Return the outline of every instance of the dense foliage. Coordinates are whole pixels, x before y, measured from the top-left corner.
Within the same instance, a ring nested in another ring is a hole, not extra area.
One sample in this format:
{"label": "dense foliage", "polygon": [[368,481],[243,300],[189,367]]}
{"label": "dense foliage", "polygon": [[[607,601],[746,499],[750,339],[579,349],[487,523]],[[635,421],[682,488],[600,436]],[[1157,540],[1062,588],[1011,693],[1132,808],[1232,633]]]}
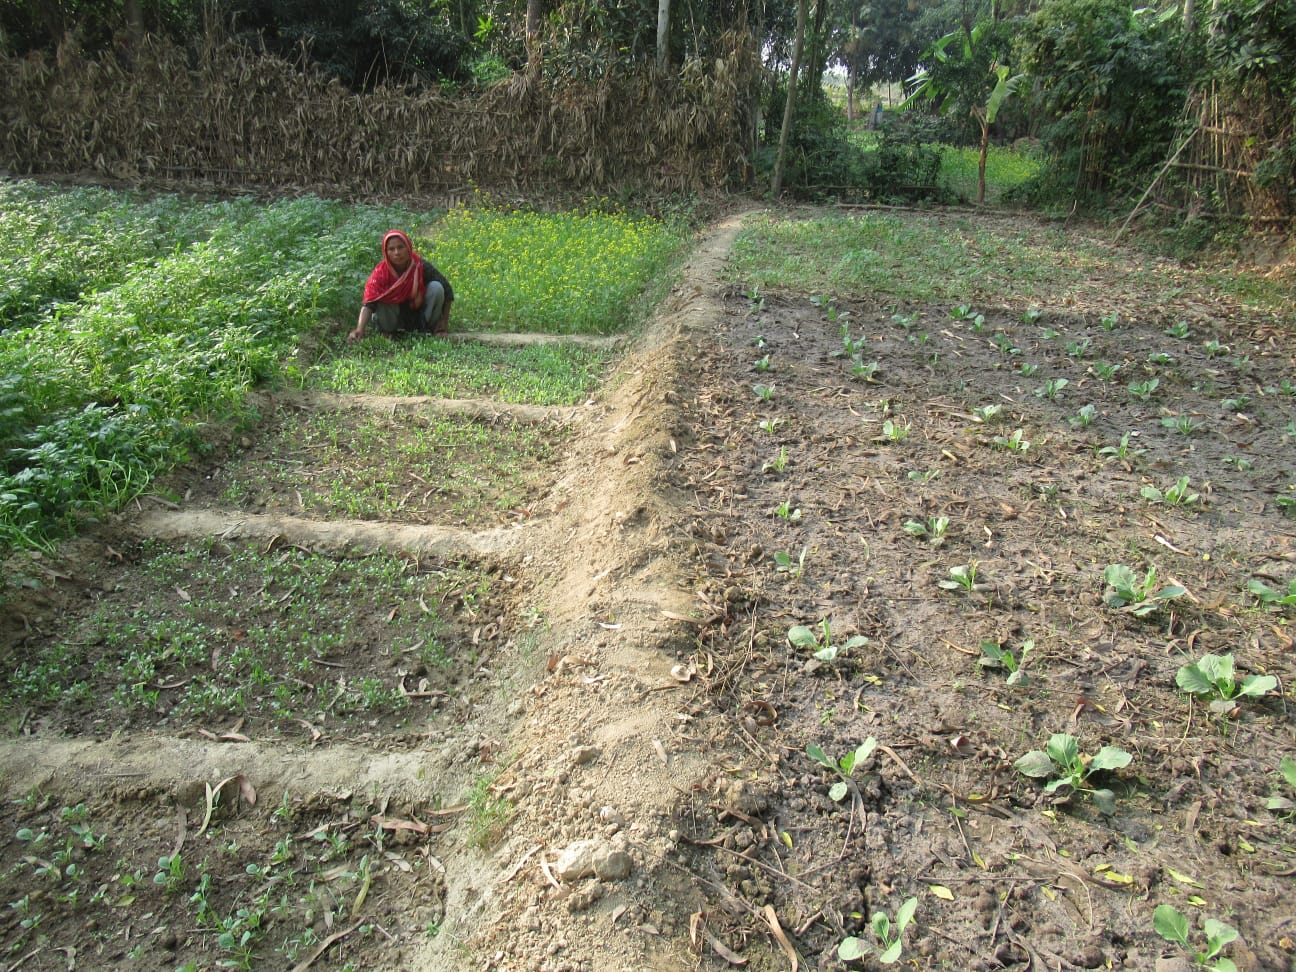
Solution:
{"label": "dense foliage", "polygon": [[146,202],[96,189],[63,193],[26,183],[0,183],[0,245],[7,277],[0,323],[0,545],[41,544],[70,520],[117,506],[146,489],[152,478],[203,445],[206,425],[227,425],[245,413],[248,388],[296,375],[296,352],[303,340],[336,344],[344,321],[354,318],[362,285],[378,257],[378,239],[391,224],[414,228],[416,245],[450,277],[456,289],[454,325],[480,330],[603,331],[631,324],[642,293],[653,289],[681,244],[680,235],[651,220],[595,213],[573,216],[459,210],[445,217],[383,207],[352,207],[308,197],[266,205],[247,199],[205,204],[166,197]]}

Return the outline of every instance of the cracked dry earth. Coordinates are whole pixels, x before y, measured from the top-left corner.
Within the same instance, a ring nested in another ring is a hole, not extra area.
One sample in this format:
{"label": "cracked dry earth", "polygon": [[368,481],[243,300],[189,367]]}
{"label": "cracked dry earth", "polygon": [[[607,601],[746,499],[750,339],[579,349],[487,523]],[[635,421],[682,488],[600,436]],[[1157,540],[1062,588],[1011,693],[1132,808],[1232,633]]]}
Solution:
{"label": "cracked dry earth", "polygon": [[[1038,322],[1006,295],[979,295],[986,318],[976,333],[940,308],[725,288],[721,272],[742,220],[731,218],[701,239],[674,290],[589,403],[573,409],[523,409],[488,403],[321,396],[266,399],[267,428],[238,435],[228,458],[184,472],[172,492],[50,557],[23,559],[2,642],[18,670],[58,636],[75,667],[105,645],[96,610],[185,652],[184,616],[235,605],[210,666],[256,642],[284,615],[306,611],[321,636],[301,665],[236,687],[151,671],[140,675],[143,701],[72,692],[11,711],[0,760],[4,792],[4,968],[492,969],[538,972],[875,967],[836,957],[845,936],[868,937],[869,916],[917,898],[901,961],[919,969],[1187,968],[1151,926],[1158,903],[1239,928],[1228,953],[1241,969],[1287,969],[1296,950],[1296,836],[1290,816],[1268,810],[1281,755],[1296,753],[1287,699],[1292,671],[1291,617],[1242,594],[1251,578],[1280,588],[1296,571],[1293,522],[1278,502],[1293,479],[1291,399],[1274,390],[1296,374],[1292,327],[1196,292],[1177,307],[1121,289],[1132,255],[1119,252]],[[502,471],[485,486],[465,475],[434,489],[413,470],[391,470],[399,515],[374,521],[320,513],[305,417],[335,414],[355,451],[337,462],[368,469],[433,411],[517,440],[480,460]],[[1134,759],[1101,781],[1116,797],[1115,814],[1016,774],[1014,761],[1058,732],[1075,734],[1084,753],[1119,745]],[[1276,675],[1280,689],[1221,718],[1175,689],[1175,670],[1204,651],[1235,654],[1241,671]],[[1114,562],[1149,567],[1187,593],[1144,618],[1104,604],[1103,568]],[[1126,392],[1156,344],[1174,344],[1159,400],[1141,401]],[[834,775],[806,754],[813,743],[835,761],[872,737],[877,743],[833,800]],[[1202,497],[1189,507],[1142,503],[1139,491],[1186,476]],[[1025,657],[1022,681],[981,663],[983,642]],[[1117,298],[1130,325],[1109,331],[1098,322]],[[1164,328],[1187,318],[1198,341],[1171,343]],[[1125,456],[1100,459],[1095,450],[1137,432]],[[256,467],[265,489],[239,489],[237,471]],[[1122,364],[1122,381],[1100,381],[1097,360]],[[1204,423],[1191,435],[1161,421],[1183,414]],[[455,503],[502,512],[463,522]],[[818,645],[790,644],[793,627],[809,627]],[[910,529],[947,518],[939,538]],[[238,688],[241,718],[218,704]]]}

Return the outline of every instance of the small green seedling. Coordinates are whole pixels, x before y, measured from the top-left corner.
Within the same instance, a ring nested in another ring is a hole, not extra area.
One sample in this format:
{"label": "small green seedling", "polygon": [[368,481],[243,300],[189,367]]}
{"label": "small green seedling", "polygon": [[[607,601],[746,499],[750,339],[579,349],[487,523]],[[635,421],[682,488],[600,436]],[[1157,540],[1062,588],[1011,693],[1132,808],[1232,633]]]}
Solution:
{"label": "small green seedling", "polygon": [[1206,425],[1203,421],[1196,419],[1189,415],[1163,417],[1160,424],[1164,427],[1173,429],[1183,435],[1190,435],[1201,430]]}
{"label": "small green seedling", "polygon": [[1096,377],[1104,381],[1111,381],[1121,366],[1119,364],[1104,362],[1096,362],[1090,367]]}
{"label": "small green seedling", "polygon": [[871,955],[876,948],[878,963],[890,965],[900,960],[903,950],[902,938],[905,931],[913,922],[917,904],[916,897],[910,897],[899,906],[894,924],[883,911],[875,912],[871,920],[870,929],[877,945],[872,945],[855,936],[849,936],[840,943],[838,950],[838,959],[848,962]]}
{"label": "small green seedling", "polygon": [[781,550],[773,554],[777,572],[786,573],[795,578],[799,578],[803,575],[809,548],[803,546],[798,558],[795,560],[787,553]]}
{"label": "small green seedling", "polygon": [[754,362],[753,366],[754,370],[762,373],[768,371],[771,366],[771,355],[768,353],[761,358]]}
{"label": "small green seedling", "polygon": [[1214,339],[1204,342],[1203,347],[1208,357],[1213,357],[1226,355],[1230,353],[1230,348],[1219,341]]}
{"label": "small green seedling", "polygon": [[792,522],[800,521],[802,515],[801,509],[792,507],[790,499],[783,501],[776,509],[776,515],[782,519]]}
{"label": "small green seedling", "polygon": [[1282,512],[1289,516],[1296,517],[1296,484],[1289,484],[1286,488],[1288,492],[1286,494],[1276,496],[1274,500],[1275,504]]}
{"label": "small green seedling", "polygon": [[918,482],[922,484],[926,484],[941,477],[941,472],[938,468],[929,470],[909,470],[906,475],[910,481]]}
{"label": "small green seedling", "polygon": [[1066,352],[1070,357],[1077,358],[1083,358],[1089,353],[1092,342],[1089,337],[1085,337],[1072,342],[1068,342],[1065,346]]}
{"label": "small green seedling", "polygon": [[1235,929],[1212,918],[1203,920],[1203,930],[1206,940],[1204,949],[1199,951],[1189,941],[1190,926],[1187,918],[1173,906],[1162,904],[1155,909],[1153,919],[1154,930],[1164,939],[1183,948],[1192,953],[1194,962],[1199,966],[1217,972],[1238,972],[1234,962],[1219,953],[1239,936]]}
{"label": "small green seedling", "polygon": [[1037,397],[1041,397],[1050,400],[1054,400],[1069,384],[1069,380],[1064,378],[1051,378],[1046,381],[1044,385],[1036,389],[1034,393]]}
{"label": "small green seedling", "polygon": [[969,304],[962,304],[950,309],[948,313],[951,318],[955,320],[969,320],[974,319],[977,313],[973,305]]}
{"label": "small green seedling", "polygon": [[1104,330],[1109,331],[1115,330],[1118,325],[1120,320],[1120,316],[1118,312],[1112,312],[1101,317],[1101,324]]}
{"label": "small green seedling", "polygon": [[829,796],[835,802],[839,802],[849,793],[854,769],[863,764],[870,758],[878,744],[875,737],[869,736],[855,751],[848,753],[837,762],[827,756],[822,748],[816,744],[809,744],[806,748],[807,755],[821,765],[836,774],[839,778],[829,790]]}
{"label": "small green seedling", "polygon": [[1248,581],[1247,589],[1262,605],[1271,606],[1296,606],[1296,576],[1288,582],[1286,594],[1269,586],[1254,578]]}
{"label": "small green seedling", "polygon": [[997,332],[991,339],[994,346],[1002,353],[1009,356],[1021,355],[1021,349],[1013,344],[1010,338],[1004,332]]}
{"label": "small green seedling", "polygon": [[1152,364],[1156,365],[1167,366],[1173,363],[1173,357],[1169,354],[1165,352],[1154,352],[1148,356],[1147,361]]}
{"label": "small green seedling", "polygon": [[1189,324],[1185,321],[1180,320],[1165,329],[1164,333],[1170,336],[1180,339],[1187,339],[1190,335],[1190,329]]}
{"label": "small green seedling", "polygon": [[758,425],[762,432],[771,433],[776,431],[782,423],[783,420],[776,418],[762,420]]}
{"label": "small green seedling", "polygon": [[789,643],[796,647],[813,649],[813,657],[819,661],[828,662],[834,661],[839,654],[846,654],[851,650],[868,644],[868,639],[861,635],[854,635],[839,645],[834,643],[829,619],[824,616],[819,625],[819,633],[807,626],[797,625],[789,629],[787,636]]}
{"label": "small green seedling", "polygon": [[1007,671],[1006,683],[1011,686],[1028,684],[1029,678],[1024,670],[1026,656],[1034,647],[1034,640],[1025,640],[1022,645],[1020,655],[1015,654],[1012,650],[996,642],[984,641],[979,645],[982,655],[978,662],[979,666],[986,669]]}
{"label": "small green seedling", "polygon": [[1050,779],[1045,788],[1045,793],[1054,793],[1065,786],[1067,792],[1059,802],[1064,802],[1077,792],[1089,795],[1101,812],[1109,816],[1115,813],[1115,794],[1108,788],[1095,789],[1090,784],[1090,777],[1100,771],[1121,769],[1131,763],[1132,755],[1116,747],[1105,746],[1091,756],[1081,754],[1077,738],[1063,732],[1052,735],[1044,750],[1029,751],[1013,764],[1019,772],[1028,777]]}
{"label": "small green seedling", "polygon": [[880,363],[876,360],[865,363],[857,356],[850,371],[850,378],[857,380],[861,380],[867,383],[873,383],[877,381],[876,377],[880,367]]}
{"label": "small green seedling", "polygon": [[992,441],[995,447],[1013,452],[1024,452],[1030,449],[1032,442],[1024,438],[1024,431],[1020,427],[1007,436],[995,436]]}
{"label": "small green seedling", "polygon": [[1028,325],[1033,325],[1039,322],[1043,316],[1043,310],[1037,307],[1030,307],[1023,313],[1021,318],[1022,322]]}
{"label": "small green seedling", "polygon": [[1186,594],[1186,589],[1178,585],[1168,585],[1156,591],[1156,568],[1152,565],[1140,580],[1136,571],[1124,564],[1111,564],[1104,571],[1103,578],[1109,586],[1103,596],[1103,601],[1108,606],[1141,617],[1148,615],[1164,604]]}
{"label": "small green seedling", "polygon": [[1024,377],[1030,377],[1037,373],[1039,366],[1038,364],[1027,362],[1023,362],[1018,369],[1019,374]]}
{"label": "small green seedling", "polygon": [[943,543],[949,524],[949,518],[944,516],[927,517],[925,522],[913,520],[907,520],[902,527],[909,534],[917,538],[924,539],[933,547],[938,547]]}
{"label": "small green seedling", "polygon": [[760,401],[770,401],[774,394],[775,386],[771,385],[757,384],[752,386],[752,391]]}
{"label": "small green seedling", "polygon": [[787,468],[788,462],[787,447],[781,447],[778,455],[772,460],[768,461],[762,465],[762,473],[775,472],[781,473]]}
{"label": "small green seedling", "polygon": [[1245,395],[1222,399],[1220,405],[1225,411],[1234,412],[1239,412],[1248,407],[1251,401],[1250,397]]}
{"label": "small green seedling", "polygon": [[1140,495],[1149,502],[1156,503],[1163,503],[1173,506],[1193,505],[1199,502],[1200,494],[1189,490],[1189,477],[1181,477],[1163,492],[1159,489],[1150,485],[1140,488]]}
{"label": "small green seedling", "polygon": [[1159,378],[1152,378],[1142,382],[1132,382],[1127,385],[1127,389],[1132,396],[1139,401],[1146,402],[1152,398],[1159,386]]}
{"label": "small green seedling", "polygon": [[[1271,797],[1266,804],[1267,809],[1289,817],[1296,813],[1296,802],[1279,794]],[[1296,759],[1285,755],[1280,762],[1279,771],[1289,788],[1296,794]]]}
{"label": "small green seedling", "polygon": [[1176,686],[1192,695],[1209,699],[1211,712],[1221,715],[1229,715],[1237,709],[1239,698],[1260,698],[1277,688],[1277,678],[1271,675],[1235,677],[1235,658],[1231,653],[1222,656],[1206,653],[1195,662],[1182,666],[1176,674]]}
{"label": "small green seedling", "polygon": [[1085,428],[1092,424],[1097,416],[1097,409],[1095,405],[1091,404],[1086,404],[1079,409],[1076,415],[1068,419],[1070,425],[1074,428]]}
{"label": "small green seedling", "polygon": [[883,421],[880,435],[876,441],[888,442],[895,444],[903,442],[909,434],[910,426],[909,422],[897,422],[889,418]]}
{"label": "small green seedling", "polygon": [[153,880],[154,884],[161,886],[169,893],[180,890],[187,872],[186,866],[179,854],[160,857],[158,861],[158,870],[155,874]]}
{"label": "small green seedling", "polygon": [[982,406],[975,407],[972,414],[974,421],[981,423],[989,424],[997,421],[1001,418],[1003,411],[1003,404],[992,403]]}
{"label": "small green seedling", "polygon": [[1104,459],[1112,458],[1124,460],[1132,455],[1136,456],[1145,453],[1146,449],[1138,448],[1131,448],[1130,443],[1131,438],[1135,433],[1127,431],[1122,436],[1118,445],[1101,447],[1095,452],[1098,457]]}
{"label": "small green seedling", "polygon": [[867,344],[867,335],[862,334],[858,339],[853,339],[850,335],[848,324],[843,323],[840,329],[843,345],[841,351],[833,352],[835,356],[853,357],[861,353]]}
{"label": "small green seedling", "polygon": [[[758,335],[753,340],[753,346],[760,350],[768,347],[768,340],[762,335]],[[763,298],[760,299],[763,306]]]}
{"label": "small green seedling", "polygon": [[978,562],[972,559],[968,564],[955,566],[949,569],[949,578],[938,582],[940,588],[948,590],[959,590],[970,592],[975,589]]}

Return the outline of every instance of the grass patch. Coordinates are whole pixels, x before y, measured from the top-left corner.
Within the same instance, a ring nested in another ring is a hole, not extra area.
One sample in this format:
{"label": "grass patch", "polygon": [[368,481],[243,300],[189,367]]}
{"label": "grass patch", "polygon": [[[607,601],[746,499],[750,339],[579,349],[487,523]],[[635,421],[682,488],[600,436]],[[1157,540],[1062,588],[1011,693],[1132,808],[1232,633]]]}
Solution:
{"label": "grass patch", "polygon": [[366,341],[354,347],[343,356],[321,363],[302,376],[304,387],[337,392],[450,397],[488,397],[511,403],[538,405],[572,405],[583,401],[597,384],[611,358],[609,352],[571,345],[540,345],[511,348],[417,340],[406,342]]}
{"label": "grass patch", "polygon": [[456,291],[455,320],[468,329],[566,334],[613,334],[639,322],[645,311],[644,297],[658,294],[670,278],[669,269],[687,242],[682,232],[650,218],[616,213],[538,213],[459,209],[451,212],[436,226],[432,259],[450,278]]}
{"label": "grass patch", "polygon": [[[1043,164],[1031,154],[1000,146],[991,145],[987,154],[986,169],[986,204],[995,204],[1002,201],[1004,194],[1035,178]],[[957,198],[964,201],[975,200],[978,180],[979,148],[942,146],[940,182]]]}
{"label": "grass patch", "polygon": [[1014,291],[1028,296],[1083,279],[1086,260],[1059,235],[1045,232],[998,234],[968,219],[939,221],[875,213],[804,220],[780,220],[764,214],[750,218],[736,243],[726,276],[758,288],[919,301],[963,301],[982,292]]}
{"label": "grass patch", "polygon": [[422,415],[379,415],[351,412],[288,413],[267,441],[222,476],[222,501],[277,512],[306,513],[326,518],[395,519],[425,523],[444,516],[463,526],[496,521],[527,504],[536,491],[541,467],[552,460],[562,435],[549,427],[502,423],[488,425],[468,419]]}
{"label": "grass patch", "polygon": [[418,572],[399,559],[378,556],[335,560],[294,548],[267,552],[209,541],[178,547],[146,542],[137,565],[144,579],[132,596],[110,599],[66,619],[66,626],[39,643],[19,647],[0,679],[2,704],[55,712],[71,725],[150,723],[237,716],[261,718],[283,729],[299,717],[312,721],[398,712],[406,706],[390,656],[400,656],[406,669],[449,676],[459,664],[471,664],[475,652],[469,644],[449,649],[444,618],[427,607],[458,586],[476,583],[466,571]]}

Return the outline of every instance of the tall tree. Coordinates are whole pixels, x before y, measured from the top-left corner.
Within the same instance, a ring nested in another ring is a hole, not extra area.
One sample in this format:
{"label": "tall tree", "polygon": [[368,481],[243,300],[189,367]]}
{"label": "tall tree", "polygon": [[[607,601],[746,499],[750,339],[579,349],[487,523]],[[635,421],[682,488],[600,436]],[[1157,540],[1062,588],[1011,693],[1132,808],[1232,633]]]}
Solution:
{"label": "tall tree", "polygon": [[670,0],[659,0],[658,5],[657,28],[657,39],[656,54],[658,67],[664,70],[669,62],[670,12]]}
{"label": "tall tree", "polygon": [[789,135],[794,121],[798,74],[803,50],[808,12],[809,0],[799,0],[794,44],[789,73],[782,125],[771,187],[772,194],[777,197],[781,192]]}

